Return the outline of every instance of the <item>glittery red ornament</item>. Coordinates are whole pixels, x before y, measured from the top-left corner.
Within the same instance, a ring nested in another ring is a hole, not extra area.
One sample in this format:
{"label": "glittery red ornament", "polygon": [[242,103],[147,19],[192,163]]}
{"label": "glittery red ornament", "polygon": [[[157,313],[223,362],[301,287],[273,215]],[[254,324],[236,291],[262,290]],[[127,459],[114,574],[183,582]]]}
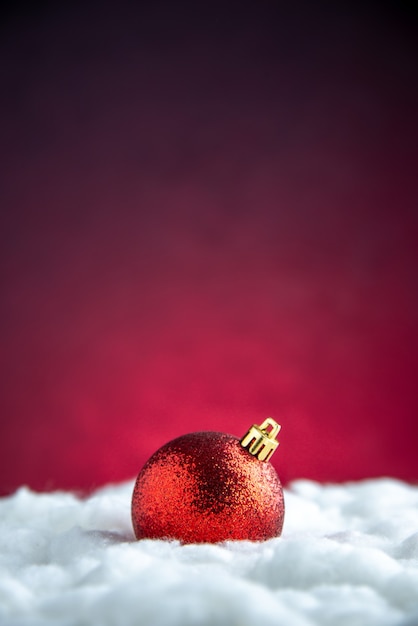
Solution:
{"label": "glittery red ornament", "polygon": [[282,486],[275,470],[268,460],[278,444],[273,435],[281,428],[269,417],[260,427],[254,426],[241,441],[234,436],[216,432],[198,432],[182,436],[164,445],[147,462],[137,478],[132,499],[132,522],[137,539],[147,538],[158,539],[164,538],[177,539],[184,543],[218,542],[228,540],[263,540],[281,535],[284,517],[284,502]]}

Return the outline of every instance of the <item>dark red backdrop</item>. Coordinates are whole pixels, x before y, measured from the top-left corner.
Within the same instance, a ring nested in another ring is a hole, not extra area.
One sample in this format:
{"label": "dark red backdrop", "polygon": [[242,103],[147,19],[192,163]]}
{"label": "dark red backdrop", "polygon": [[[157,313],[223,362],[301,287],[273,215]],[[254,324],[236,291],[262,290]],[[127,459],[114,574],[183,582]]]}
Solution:
{"label": "dark red backdrop", "polygon": [[46,2],[33,12],[11,12],[2,26],[1,167],[1,387],[0,488],[4,494],[24,483],[38,489],[63,488],[86,489],[135,476],[145,459],[169,438],[194,430],[220,430],[242,435],[251,424],[271,414],[282,423],[281,447],[274,461],[284,481],[302,476],[326,481],[390,475],[417,481],[417,192],[417,56],[408,15],[388,4],[364,4],[362,12],[294,2],[291,9],[275,3],[254,3],[258,9],[197,8],[123,2],[54,8]]}

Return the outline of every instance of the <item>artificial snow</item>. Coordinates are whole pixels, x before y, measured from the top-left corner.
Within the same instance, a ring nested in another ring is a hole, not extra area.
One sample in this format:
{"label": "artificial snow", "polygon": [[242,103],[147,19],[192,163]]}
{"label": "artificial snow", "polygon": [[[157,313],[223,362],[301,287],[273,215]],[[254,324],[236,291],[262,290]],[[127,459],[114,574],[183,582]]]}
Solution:
{"label": "artificial snow", "polygon": [[324,625],[353,626],[418,625],[418,488],[392,479],[377,479],[342,485],[323,485],[308,481],[295,481],[286,492],[286,516],[283,536],[263,543],[233,542],[217,545],[182,545],[174,541],[134,540],[130,518],[130,502],[133,483],[105,487],[85,500],[64,492],[41,494],[22,488],[10,497],[0,499],[0,622],[1,626],[89,625],[205,626],[215,624],[233,626],[293,626]]}

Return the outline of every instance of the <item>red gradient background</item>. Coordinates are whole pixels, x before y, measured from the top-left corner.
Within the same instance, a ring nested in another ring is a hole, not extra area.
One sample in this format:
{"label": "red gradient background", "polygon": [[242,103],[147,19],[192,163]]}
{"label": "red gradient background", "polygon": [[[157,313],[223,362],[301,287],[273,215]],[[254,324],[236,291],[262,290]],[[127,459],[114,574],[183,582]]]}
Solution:
{"label": "red gradient background", "polygon": [[418,351],[417,234],[417,52],[408,12],[400,3],[365,3],[361,9],[317,3],[253,3],[253,8],[213,3],[205,9],[171,3],[90,3],[11,8],[1,26],[0,50],[2,85],[0,106],[1,204],[0,491],[7,494],[23,483],[37,489],[67,488],[84,490],[135,476],[150,454],[171,438],[194,430],[218,430],[239,435],[269,414],[282,422],[281,446],[272,460],[284,482],[299,477],[336,481],[383,475],[417,481],[417,355]]}

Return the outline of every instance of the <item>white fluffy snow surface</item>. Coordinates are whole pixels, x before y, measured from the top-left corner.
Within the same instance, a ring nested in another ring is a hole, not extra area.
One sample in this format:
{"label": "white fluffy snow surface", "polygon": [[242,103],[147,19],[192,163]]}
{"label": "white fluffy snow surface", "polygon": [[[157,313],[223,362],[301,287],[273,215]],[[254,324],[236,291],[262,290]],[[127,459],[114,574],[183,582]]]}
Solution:
{"label": "white fluffy snow surface", "polygon": [[286,491],[286,516],[283,536],[263,543],[237,542],[214,545],[184,545],[171,541],[134,540],[130,518],[130,505],[133,483],[104,487],[85,500],[70,493],[37,494],[23,487],[12,496],[0,499],[0,626],[81,625],[88,624],[174,626],[224,624],[230,626],[374,625],[379,626],[400,624],[411,626],[418,624],[418,487],[390,479],[376,479],[341,485],[323,485],[308,481],[295,481]]}

